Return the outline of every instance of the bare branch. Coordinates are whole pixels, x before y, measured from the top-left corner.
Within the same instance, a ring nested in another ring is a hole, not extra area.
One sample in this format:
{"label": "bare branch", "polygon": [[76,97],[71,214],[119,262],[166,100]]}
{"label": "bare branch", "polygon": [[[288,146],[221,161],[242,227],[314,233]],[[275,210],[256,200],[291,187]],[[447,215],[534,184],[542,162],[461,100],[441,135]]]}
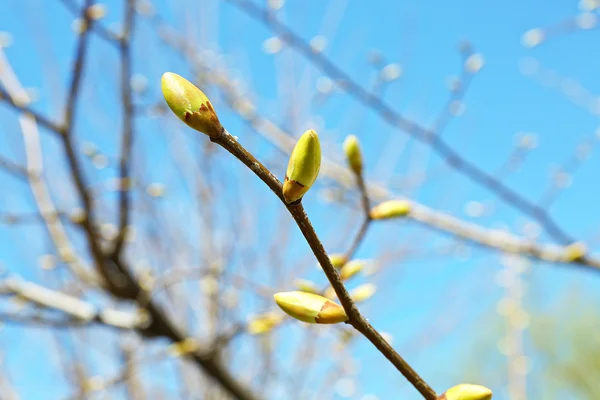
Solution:
{"label": "bare branch", "polygon": [[351,95],[358,101],[373,111],[392,127],[403,131],[432,148],[448,165],[494,193],[508,204],[534,219],[541,225],[550,236],[563,244],[569,244],[576,241],[560,227],[545,210],[532,203],[523,196],[464,158],[438,135],[434,132],[401,115],[379,97],[367,91],[352,79],[336,65],[322,54],[313,50],[311,46],[266,10],[247,0],[225,0],[274,31],[284,41],[304,56],[318,68],[341,86],[345,92]]}
{"label": "bare branch", "polygon": [[87,324],[95,322],[121,329],[136,329],[145,327],[148,323],[147,316],[138,313],[134,314],[118,310],[108,308],[100,309],[89,303],[72,296],[29,282],[14,278],[10,278],[0,282],[0,294],[8,294],[17,295],[21,298],[44,307],[60,311],[72,317],[71,324],[76,325]]}
{"label": "bare branch", "polygon": [[274,175],[239,144],[227,131],[223,131],[218,138],[211,137],[210,140],[222,146],[254,172],[273,192],[284,204],[294,219],[321,266],[349,318],[348,323],[364,335],[407,379],[427,400],[434,400],[438,397],[435,392],[389,344],[370,324],[361,314],[344,285],[337,271],[333,266],[308,217],[305,212],[301,202],[286,204],[282,194],[282,184]]}
{"label": "bare branch", "polygon": [[131,185],[130,168],[134,132],[133,121],[134,113],[130,86],[131,74],[131,57],[130,44],[132,33],[134,29],[135,0],[127,0],[125,3],[125,20],[123,32],[120,41],[121,67],[121,97],[123,113],[123,130],[121,148],[121,154],[119,170],[121,190],[119,196],[119,230],[113,252],[118,255],[124,243],[126,234],[126,228],[128,223],[130,211],[130,189]]}

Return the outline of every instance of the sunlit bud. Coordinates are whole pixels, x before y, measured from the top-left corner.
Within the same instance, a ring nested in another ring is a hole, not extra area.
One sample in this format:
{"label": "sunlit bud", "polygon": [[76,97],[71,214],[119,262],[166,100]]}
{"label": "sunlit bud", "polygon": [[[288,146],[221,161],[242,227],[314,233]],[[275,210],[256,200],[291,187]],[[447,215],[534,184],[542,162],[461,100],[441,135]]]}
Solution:
{"label": "sunlit bud", "polygon": [[300,138],[294,148],[290,157],[283,187],[283,196],[286,203],[291,203],[298,200],[311,188],[317,177],[320,169],[321,159],[321,151],[319,139],[317,133],[313,130],[307,130]]}
{"label": "sunlit bud", "polygon": [[363,161],[360,146],[358,139],[355,135],[349,135],[345,140],[343,146],[346,157],[349,165],[353,172],[358,175],[362,174],[363,165]]}
{"label": "sunlit bud", "polygon": [[151,197],[155,197],[155,198],[164,196],[166,189],[164,185],[160,183],[151,183],[146,187],[146,191]]}
{"label": "sunlit bud", "polygon": [[397,64],[389,64],[382,68],[381,73],[381,77],[386,81],[393,81],[401,77],[403,71],[401,66]]}
{"label": "sunlit bud", "polygon": [[343,266],[340,271],[340,276],[343,281],[349,279],[360,272],[364,267],[366,265],[365,261],[361,260],[352,260]]}
{"label": "sunlit bud", "polygon": [[331,300],[333,300],[337,299],[337,295],[333,287],[330,286],[324,291],[323,296]]}
{"label": "sunlit bud", "polygon": [[81,385],[82,387],[82,391],[85,393],[89,393],[102,390],[106,385],[106,383],[102,377],[98,376],[94,376],[87,379],[84,379]]}
{"label": "sunlit bud", "polygon": [[576,242],[564,247],[563,251],[562,260],[564,262],[570,262],[577,261],[584,257],[587,252],[587,248],[585,244],[580,242]]}
{"label": "sunlit bud", "polygon": [[530,48],[535,47],[539,45],[544,41],[545,37],[544,31],[539,28],[531,29],[523,34],[522,38],[522,42],[523,46]]}
{"label": "sunlit bud", "polygon": [[69,217],[72,222],[76,224],[80,224],[84,222],[88,216],[83,208],[75,208],[71,213]]}
{"label": "sunlit bud", "polygon": [[268,54],[276,54],[280,52],[282,50],[283,46],[283,41],[278,37],[273,37],[266,39],[263,43],[263,51]]}
{"label": "sunlit bud", "polygon": [[470,55],[465,62],[465,67],[468,72],[472,73],[476,73],[480,71],[483,67],[484,65],[484,59],[482,55],[478,53],[473,53],[475,54]]}
{"label": "sunlit bud", "polygon": [[311,48],[314,52],[319,53],[326,49],[327,44],[327,40],[324,36],[320,35],[317,35],[311,39],[309,43]]}
{"label": "sunlit bud", "polygon": [[492,400],[492,391],[484,386],[469,384],[460,384],[455,386],[448,390],[437,399],[439,400]]}
{"label": "sunlit bud", "polygon": [[89,18],[95,20],[99,20],[103,18],[106,14],[106,7],[102,4],[94,4],[87,9],[87,11]]}
{"label": "sunlit bud", "polygon": [[393,218],[399,217],[403,217],[409,214],[411,210],[411,203],[406,200],[390,200],[379,204],[371,209],[370,214],[371,218],[377,220]]}
{"label": "sunlit bud", "polygon": [[168,105],[175,115],[183,121],[189,126],[211,137],[218,137],[224,130],[216,114],[210,101],[202,91],[186,79],[174,73],[168,72],[162,75],[162,91],[165,99]]}
{"label": "sunlit bud", "polygon": [[306,292],[316,294],[320,291],[319,290],[315,283],[309,280],[303,279],[296,279],[294,282],[297,289],[303,292]]}
{"label": "sunlit bud", "polygon": [[267,333],[282,322],[284,318],[283,315],[272,312],[268,312],[255,317],[250,320],[247,327],[247,331],[253,335],[258,335],[262,334]]}
{"label": "sunlit bud", "polygon": [[296,291],[290,292],[283,292],[274,294],[274,299],[281,309],[289,315],[297,319],[308,323],[331,324],[347,321],[348,317],[342,307],[338,304],[324,297],[315,294]]}
{"label": "sunlit bud", "polygon": [[372,297],[376,292],[376,285],[371,283],[366,283],[368,284],[363,284],[357,287],[350,292],[350,297],[357,303],[365,301]]}
{"label": "sunlit bud", "polygon": [[346,263],[348,261],[347,257],[343,254],[332,254],[328,256],[334,268],[339,269],[343,267]]}
{"label": "sunlit bud", "polygon": [[38,263],[41,268],[45,270],[50,270],[55,268],[57,262],[56,258],[53,255],[49,254],[45,254],[47,255],[40,256],[38,259]]}
{"label": "sunlit bud", "polygon": [[200,347],[198,341],[190,337],[189,337],[181,341],[170,345],[168,349],[169,354],[175,357],[179,357],[188,354],[196,352]]}
{"label": "sunlit bud", "polygon": [[77,18],[72,22],[71,27],[76,34],[80,35],[86,31],[88,27],[86,21],[80,18]]}

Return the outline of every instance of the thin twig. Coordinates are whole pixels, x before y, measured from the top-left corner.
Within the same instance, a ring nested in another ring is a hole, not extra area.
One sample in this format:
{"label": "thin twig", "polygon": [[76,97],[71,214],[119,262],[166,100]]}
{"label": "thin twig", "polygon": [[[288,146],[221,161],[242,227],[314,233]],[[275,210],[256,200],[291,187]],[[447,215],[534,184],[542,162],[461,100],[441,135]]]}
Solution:
{"label": "thin twig", "polygon": [[364,335],[409,381],[427,400],[434,400],[438,397],[435,392],[385,340],[370,324],[361,314],[343,284],[338,272],[333,266],[305,211],[301,202],[286,204],[282,195],[282,185],[280,181],[225,130],[220,136],[210,140],[220,145],[248,167],[263,181],[284,204],[294,219],[321,266],[349,318],[348,323]]}
{"label": "thin twig", "polygon": [[370,214],[371,206],[369,196],[363,175],[361,174],[355,174],[357,185],[359,189],[361,197],[362,210],[364,215],[364,220],[345,254],[345,258],[349,260],[354,256],[358,249],[358,248],[363,241],[370,226],[372,221]]}
{"label": "thin twig", "polygon": [[19,101],[15,99],[6,91],[0,87],[0,100],[3,100],[14,109],[21,112],[32,116],[38,124],[46,128],[52,132],[60,135],[63,129],[56,123],[50,120],[44,116],[28,107],[26,104]]}
{"label": "thin twig", "polygon": [[391,126],[405,132],[433,149],[448,165],[494,193],[510,205],[537,221],[551,237],[563,244],[569,244],[576,241],[560,227],[545,210],[532,203],[523,196],[463,157],[440,137],[434,132],[401,115],[379,97],[369,92],[353,80],[335,64],[321,53],[315,52],[307,42],[281,22],[265,9],[247,0],[224,0],[234,5],[272,30],[285,42],[304,56],[325,74],[341,85],[344,91],[352,96],[365,106],[372,110]]}
{"label": "thin twig", "polygon": [[130,86],[131,74],[131,56],[130,45],[132,33],[134,29],[135,0],[127,0],[125,3],[125,20],[123,32],[120,41],[121,65],[121,97],[123,112],[123,130],[121,148],[121,154],[119,170],[120,175],[119,212],[119,230],[113,252],[118,255],[124,243],[127,232],[127,227],[130,211],[130,196],[131,186],[130,167],[132,152],[132,148],[134,137],[133,116],[133,106]]}
{"label": "thin twig", "polygon": [[107,308],[103,309],[99,309],[91,304],[72,296],[29,282],[14,278],[10,278],[0,282],[0,294],[7,295],[5,294],[17,295],[21,298],[44,307],[60,311],[72,317],[72,321],[55,321],[55,323],[62,322],[67,326],[71,325],[75,326],[95,322],[121,329],[134,329],[144,327],[148,320],[139,314],[135,314]]}
{"label": "thin twig", "polygon": [[[83,282],[93,287],[102,285],[97,276],[76,253],[64,227],[60,220],[49,189],[43,177],[43,161],[41,144],[37,123],[41,120],[33,117],[31,113],[24,111],[19,117],[19,123],[23,137],[26,160],[26,174],[36,205],[59,255],[77,277]],[[24,89],[0,47],[0,69],[4,72],[0,76],[0,81],[8,90],[8,99],[14,101],[21,98]]]}

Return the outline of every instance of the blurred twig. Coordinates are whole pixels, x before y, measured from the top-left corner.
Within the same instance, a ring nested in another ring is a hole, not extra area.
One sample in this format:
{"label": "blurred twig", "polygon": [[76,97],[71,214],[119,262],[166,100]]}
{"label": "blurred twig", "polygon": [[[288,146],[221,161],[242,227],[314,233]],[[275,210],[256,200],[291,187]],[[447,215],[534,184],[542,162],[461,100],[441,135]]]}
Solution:
{"label": "blurred twig", "polygon": [[467,160],[445,142],[440,136],[411,120],[407,119],[397,112],[380,98],[364,89],[337,66],[320,52],[315,52],[307,42],[263,8],[247,0],[224,0],[239,8],[240,10],[259,21],[273,31],[284,41],[304,56],[318,68],[341,86],[343,90],[365,106],[372,110],[390,125],[407,133],[416,139],[431,147],[450,166],[496,194],[509,204],[537,221],[551,237],[565,245],[576,241],[564,231],[558,225],[545,210],[532,203],[520,194],[505,185],[494,177]]}

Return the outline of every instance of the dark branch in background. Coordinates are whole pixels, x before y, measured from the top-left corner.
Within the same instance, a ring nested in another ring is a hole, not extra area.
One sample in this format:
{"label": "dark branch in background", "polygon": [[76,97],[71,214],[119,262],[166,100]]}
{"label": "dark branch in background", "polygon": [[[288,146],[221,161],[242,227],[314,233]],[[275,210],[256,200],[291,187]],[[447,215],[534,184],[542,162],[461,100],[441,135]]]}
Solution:
{"label": "dark branch in background", "polygon": [[537,221],[551,237],[563,244],[575,242],[573,238],[560,228],[556,222],[549,216],[545,210],[532,203],[517,192],[504,185],[503,183],[465,159],[434,132],[402,116],[380,98],[364,89],[331,61],[322,54],[314,51],[308,43],[298,35],[293,32],[284,24],[275,19],[273,15],[263,8],[247,0],[223,0],[234,5],[250,16],[261,22],[275,33],[284,41],[303,55],[319,69],[334,80],[347,93],[351,95],[358,101],[372,110],[390,125],[407,133],[411,136],[432,148],[450,166],[491,191],[511,205]]}
{"label": "dark branch in background", "polygon": [[123,245],[127,231],[127,227],[130,211],[130,201],[131,181],[130,170],[134,130],[133,123],[133,106],[130,86],[131,74],[131,54],[130,45],[132,33],[134,30],[135,0],[127,0],[125,3],[125,21],[122,36],[120,40],[121,66],[121,98],[123,110],[123,127],[121,155],[119,170],[120,174],[119,211],[119,230],[114,249],[114,254],[118,256]]}
{"label": "dark branch in background", "polygon": [[[120,40],[118,35],[112,31],[106,28],[100,24],[94,24],[94,29],[98,36],[110,42],[119,42]],[[81,10],[76,1],[72,0],[60,0],[67,9],[72,13],[79,16]]]}
{"label": "dark branch in background", "polygon": [[[285,204],[288,210],[294,219],[322,268],[349,318],[347,322],[364,335],[406,378],[427,400],[434,400],[438,397],[435,392],[389,344],[370,324],[360,312],[344,286],[338,273],[332,264],[309,219],[304,210],[302,203]],[[275,194],[285,205],[282,194],[282,185],[280,181],[225,130],[219,137],[209,139],[223,147],[253,171]]]}
{"label": "dark branch in background", "polygon": [[[600,269],[600,260],[587,256],[573,260],[563,258],[566,247],[558,248],[549,248],[547,244],[537,244],[525,239],[512,235],[500,238],[497,231],[481,227],[426,207],[413,201],[414,212],[408,217],[438,231],[458,237],[478,245],[505,252],[515,252],[530,257],[555,263],[562,263],[595,270]],[[246,111],[242,113],[236,105],[238,100],[231,86],[226,83],[227,77],[219,75],[209,81],[220,87],[230,108],[238,114],[250,126],[259,133],[264,126],[269,126],[276,138],[267,134],[266,138],[283,151],[289,152],[294,145],[292,136],[288,134],[284,137],[285,131],[274,122],[254,112],[250,114]],[[206,71],[207,67],[195,58],[196,49],[186,43],[183,37],[175,35],[171,28],[163,21],[158,14],[154,14],[151,20],[158,32],[162,32],[161,36],[166,43],[177,50],[185,53],[186,57],[201,71]],[[512,163],[521,163],[526,153],[525,148],[519,147],[511,157],[509,161],[494,174],[497,180],[502,180],[511,167]],[[348,172],[346,168],[324,159],[330,168],[322,171],[330,178],[336,179],[336,175]],[[444,125],[440,122],[444,113],[449,116],[450,99],[455,98],[461,100],[467,85],[463,82],[463,92],[451,95],[444,109],[438,118],[437,123],[440,128]],[[380,200],[387,199],[389,195],[386,189],[377,185],[368,185],[371,192]],[[109,44],[118,46],[118,42],[105,35],[101,35]],[[360,231],[366,228],[364,223],[359,230],[358,236],[365,233]],[[96,23],[92,28],[107,29]],[[505,238],[511,243],[504,244]],[[164,32],[170,31],[168,35]],[[461,74],[465,73],[464,69]]]}
{"label": "dark branch in background", "polygon": [[38,124],[48,129],[53,133],[62,134],[62,129],[59,124],[53,122],[44,116],[24,105],[17,102],[0,86],[0,98],[6,101],[8,105],[9,105],[16,110],[30,115],[35,119]]}
{"label": "dark branch in background", "polygon": [[[78,95],[84,70],[86,52],[88,40],[88,34],[92,28],[92,21],[88,12],[89,7],[93,5],[93,0],[87,0],[81,12],[84,29],[78,40],[73,73],[66,105],[64,126],[59,131],[62,135],[64,148],[73,180],[79,197],[83,205],[86,215],[81,224],[85,232],[90,251],[98,268],[106,280],[110,292],[118,298],[136,300],[141,298],[142,290],[133,276],[129,267],[119,254],[106,255],[101,247],[94,232],[93,221],[94,209],[92,199],[88,191],[83,170],[75,153],[73,142],[74,121]],[[230,394],[239,400],[253,400],[257,398],[238,382],[219,362],[216,354],[207,355],[198,351],[189,355],[203,371],[212,377]],[[140,331],[144,336],[163,336],[176,343],[184,340],[189,337],[184,331],[180,330],[154,302],[150,301],[144,305],[149,314],[151,322],[148,328]]]}
{"label": "dark branch in background", "polygon": [[444,106],[434,123],[430,129],[436,136],[441,136],[447,126],[457,112],[456,107],[461,105],[474,75],[467,69],[466,64],[469,56],[473,53],[469,43],[462,43],[460,51],[462,60],[462,64],[460,76],[455,82],[451,82],[450,93]]}
{"label": "dark branch in background", "polygon": [[26,167],[18,164],[10,160],[4,158],[0,156],[0,167],[10,173],[20,178],[27,180],[29,174]]}
{"label": "dark branch in background", "polygon": [[349,248],[345,253],[345,257],[348,261],[353,257],[365,237],[372,220],[370,213],[371,208],[370,201],[365,183],[364,178],[361,174],[355,174],[356,179],[358,188],[360,192],[362,209],[364,216],[364,220],[360,227]]}
{"label": "dark branch in background", "polygon": [[45,318],[40,315],[26,315],[21,312],[12,314],[6,313],[0,314],[0,320],[26,324],[47,325],[55,327],[80,327],[95,323],[120,329],[134,329],[138,327],[143,327],[146,323],[142,315],[107,308],[99,309],[91,304],[73,296],[16,278],[10,278],[0,281],[0,295],[18,296],[22,299],[42,307],[61,312],[71,318],[55,319]]}

